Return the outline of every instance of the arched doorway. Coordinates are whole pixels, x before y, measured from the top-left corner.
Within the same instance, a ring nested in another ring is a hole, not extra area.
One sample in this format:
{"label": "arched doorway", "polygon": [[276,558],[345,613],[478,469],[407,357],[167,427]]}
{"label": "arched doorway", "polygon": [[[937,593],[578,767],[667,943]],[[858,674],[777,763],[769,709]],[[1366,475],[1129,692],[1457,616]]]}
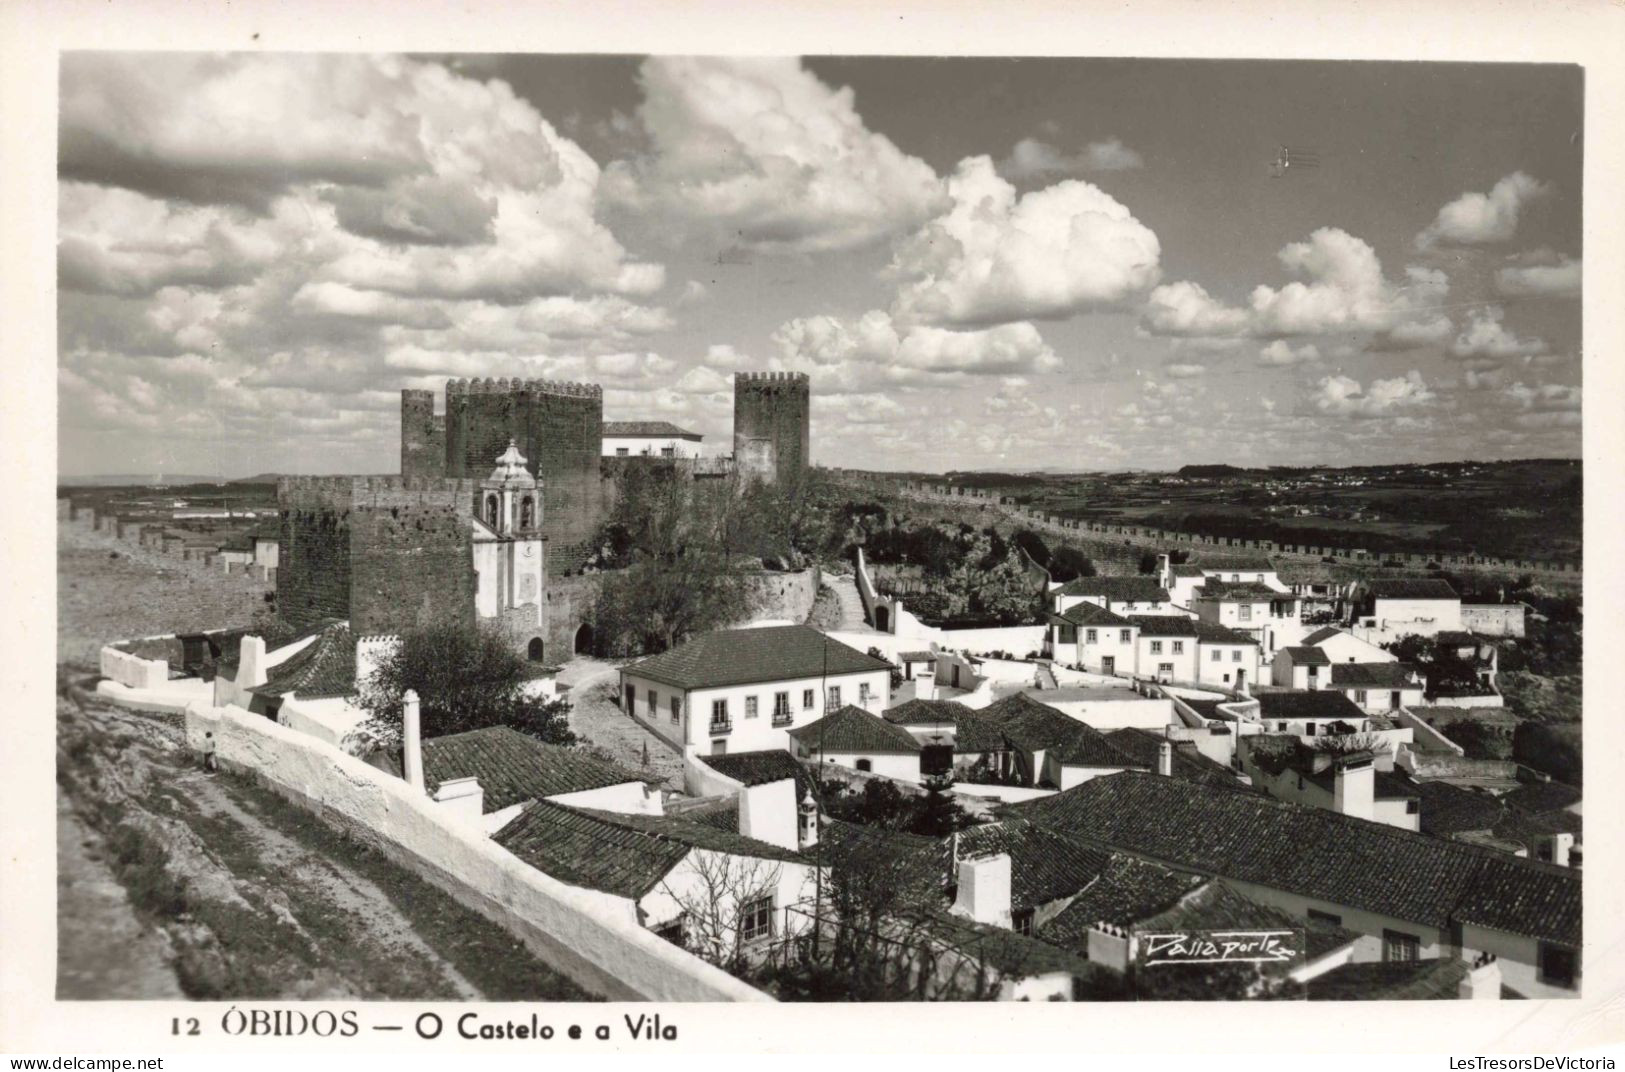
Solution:
{"label": "arched doorway", "polygon": [[574,642],[574,653],[579,654],[592,654],[593,650],[594,637],[591,625],[584,623],[577,630]]}
{"label": "arched doorway", "polygon": [[534,637],[529,642],[527,649],[527,658],[533,662],[542,662],[544,659],[544,643],[541,637]]}
{"label": "arched doorway", "polygon": [[874,610],[875,624],[876,629],[882,632],[889,632],[889,607],[882,605],[877,605]]}

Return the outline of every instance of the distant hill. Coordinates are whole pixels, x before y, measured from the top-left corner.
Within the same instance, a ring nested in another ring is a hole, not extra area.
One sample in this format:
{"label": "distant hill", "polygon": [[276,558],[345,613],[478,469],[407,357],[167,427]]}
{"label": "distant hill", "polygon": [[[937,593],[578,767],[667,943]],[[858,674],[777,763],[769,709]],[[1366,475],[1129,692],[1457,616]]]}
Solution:
{"label": "distant hill", "polygon": [[291,474],[269,473],[264,473],[251,476],[232,479],[226,482],[233,484],[275,484],[282,477]]}
{"label": "distant hill", "polygon": [[163,475],[147,473],[143,474],[110,474],[86,476],[74,476],[58,475],[58,486],[86,487],[137,486],[166,486],[227,483],[222,477],[190,474]]}
{"label": "distant hill", "polygon": [[1225,464],[1210,464],[1208,465],[1186,465],[1177,470],[1176,475],[1183,478],[1212,479],[1245,475],[1248,470]]}

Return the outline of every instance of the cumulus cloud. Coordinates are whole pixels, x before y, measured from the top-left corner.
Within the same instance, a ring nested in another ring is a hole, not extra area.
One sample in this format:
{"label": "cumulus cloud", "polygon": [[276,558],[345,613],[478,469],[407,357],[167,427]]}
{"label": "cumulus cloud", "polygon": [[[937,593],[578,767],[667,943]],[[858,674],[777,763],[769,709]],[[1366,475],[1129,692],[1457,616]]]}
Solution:
{"label": "cumulus cloud", "polygon": [[1577,259],[1559,255],[1549,250],[1541,250],[1514,258],[1513,262],[1496,271],[1496,289],[1500,294],[1510,297],[1552,296],[1579,297],[1582,284],[1582,263]]}
{"label": "cumulus cloud", "polygon": [[854,320],[823,315],[786,322],[773,334],[783,368],[817,373],[842,390],[887,383],[928,385],[968,376],[1005,375],[1052,371],[1060,367],[1061,361],[1030,322],[1016,322],[978,331],[957,331],[929,326],[899,327],[887,313],[875,309]]}
{"label": "cumulus cloud", "polygon": [[1069,154],[1044,141],[1029,137],[1017,142],[1009,155],[997,165],[1000,173],[1014,180],[1042,179],[1093,172],[1130,170],[1144,167],[1142,156],[1116,138],[1090,143],[1077,153]]}
{"label": "cumulus cloud", "polygon": [[1468,322],[1452,344],[1451,351],[1455,356],[1464,358],[1477,357],[1500,359],[1531,356],[1543,353],[1548,349],[1545,341],[1538,338],[1520,338],[1503,324],[1504,311],[1500,306],[1474,307],[1468,314]]}
{"label": "cumulus cloud", "polygon": [[1343,375],[1335,375],[1322,378],[1312,399],[1315,409],[1327,415],[1360,419],[1389,417],[1422,407],[1434,401],[1437,397],[1424,381],[1419,371],[1413,370],[1402,377],[1373,380],[1367,389],[1354,379]]}
{"label": "cumulus cloud", "polygon": [[1379,343],[1414,345],[1419,338],[1440,339],[1450,328],[1449,321],[1428,310],[1447,294],[1450,282],[1442,270],[1408,266],[1403,283],[1388,280],[1371,245],[1339,228],[1316,229],[1306,241],[1287,244],[1276,256],[1288,273],[1302,278],[1280,287],[1257,285],[1244,306],[1227,305],[1194,281],[1177,281],[1152,290],[1141,312],[1141,331],[1158,336],[1223,338],[1241,336],[1266,338],[1355,332],[1373,334]]}
{"label": "cumulus cloud", "polygon": [[1550,186],[1521,171],[1504,176],[1487,194],[1470,190],[1442,207],[1433,222],[1415,237],[1417,249],[1427,250],[1440,246],[1458,245],[1463,246],[1491,244],[1509,241],[1515,234],[1520,214],[1529,203],[1550,193]]}
{"label": "cumulus cloud", "polygon": [[1064,318],[1089,309],[1114,306],[1143,292],[1158,281],[1160,246],[1156,235],[1110,195],[1085,182],[1070,180],[1017,197],[1015,187],[997,175],[988,156],[964,159],[947,184],[953,207],[898,244],[889,271],[901,284],[891,312],[899,322],[973,328],[1019,320]]}
{"label": "cumulus cloud", "polygon": [[1165,366],[1163,371],[1168,376],[1175,379],[1188,379],[1203,376],[1206,372],[1206,366],[1198,364],[1182,363],[1172,363]]}
{"label": "cumulus cloud", "polygon": [[638,76],[644,95],[636,116],[648,138],[648,152],[611,164],[606,174],[606,194],[623,207],[661,213],[762,251],[807,253],[858,248],[919,224],[941,206],[942,186],[931,166],[902,152],[887,138],[868,129],[856,109],[852,89],[827,87],[795,58],[651,57],[643,62]]}
{"label": "cumulus cloud", "polygon": [[1316,362],[1320,360],[1320,353],[1313,343],[1294,348],[1286,340],[1278,339],[1261,348],[1258,357],[1258,365],[1282,367]]}

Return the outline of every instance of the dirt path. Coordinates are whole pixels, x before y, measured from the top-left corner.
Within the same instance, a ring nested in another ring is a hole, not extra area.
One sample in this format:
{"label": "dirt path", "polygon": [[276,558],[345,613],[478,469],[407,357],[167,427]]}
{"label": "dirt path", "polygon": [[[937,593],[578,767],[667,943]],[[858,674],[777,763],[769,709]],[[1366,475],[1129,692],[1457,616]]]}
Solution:
{"label": "dirt path", "polygon": [[560,674],[560,682],[570,686],[571,711],[569,721],[571,730],[621,765],[633,771],[646,771],[661,778],[666,788],[681,791],[683,787],[682,757],[676,750],[628,716],[614,700],[618,681],[616,664],[577,657]]}
{"label": "dirt path", "polygon": [[65,1000],[167,1000],[186,997],[171,964],[174,953],[164,929],[142,919],[108,866],[106,842],[74,813],[64,797],[59,796],[57,804],[57,905],[61,920],[57,958],[57,998]]}
{"label": "dirt path", "polygon": [[215,999],[578,1000],[590,997],[503,931],[423,880],[243,776],[199,771],[172,720],[126,712],[81,696],[58,704],[59,806],[64,814],[58,866],[66,893],[58,919],[61,997],[187,997]]}

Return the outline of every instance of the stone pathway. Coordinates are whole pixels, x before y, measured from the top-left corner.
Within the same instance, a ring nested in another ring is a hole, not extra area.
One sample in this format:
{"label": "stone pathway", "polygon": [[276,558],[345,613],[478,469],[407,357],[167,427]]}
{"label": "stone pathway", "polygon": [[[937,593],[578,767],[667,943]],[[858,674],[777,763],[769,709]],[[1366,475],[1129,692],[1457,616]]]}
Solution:
{"label": "stone pathway", "polygon": [[841,610],[841,623],[838,628],[842,631],[855,632],[874,632],[865,619],[861,598],[853,578],[849,576],[833,574],[825,570],[821,576],[822,584],[833,592],[839,603]]}
{"label": "stone pathway", "polygon": [[572,705],[569,721],[570,728],[586,741],[605,752],[616,762],[632,771],[647,772],[660,778],[664,787],[676,791],[683,790],[683,770],[681,756],[676,750],[628,716],[615,701],[615,692],[618,687],[617,664],[578,656],[560,671],[559,683],[570,686],[568,695]]}

